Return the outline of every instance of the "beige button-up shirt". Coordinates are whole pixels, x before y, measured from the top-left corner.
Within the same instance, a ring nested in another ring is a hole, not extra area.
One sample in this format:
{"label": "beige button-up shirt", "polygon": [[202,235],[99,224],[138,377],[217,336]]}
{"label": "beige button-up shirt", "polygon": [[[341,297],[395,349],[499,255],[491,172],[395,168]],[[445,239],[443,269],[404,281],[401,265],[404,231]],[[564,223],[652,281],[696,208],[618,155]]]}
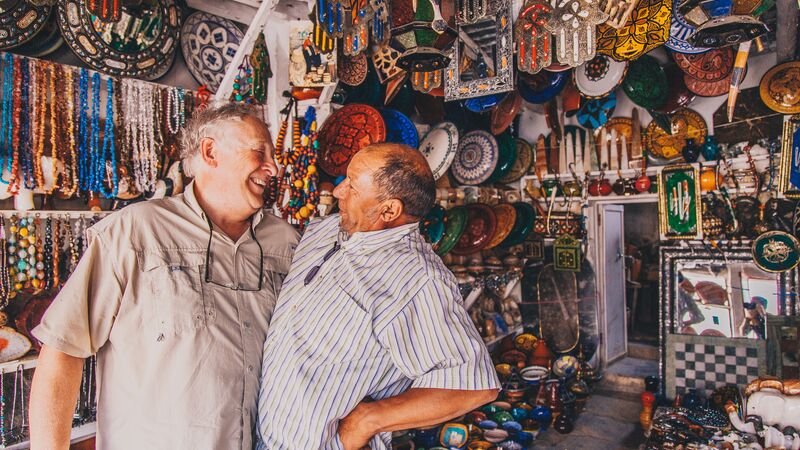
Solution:
{"label": "beige button-up shirt", "polygon": [[101,221],[89,229],[91,240],[86,253],[33,334],[45,344],[66,354],[84,358],[97,353],[97,445],[99,449],[251,449],[263,344],[280,287],[298,240],[298,232],[279,218],[260,212],[253,217],[253,230],[263,250],[263,285],[260,291],[234,290],[214,284],[235,285],[245,289],[258,289],[260,251],[249,230],[236,242],[216,229],[211,236],[210,283],[205,282],[206,250],[209,238],[208,222],[195,197],[192,182],[181,196],[131,205]]}

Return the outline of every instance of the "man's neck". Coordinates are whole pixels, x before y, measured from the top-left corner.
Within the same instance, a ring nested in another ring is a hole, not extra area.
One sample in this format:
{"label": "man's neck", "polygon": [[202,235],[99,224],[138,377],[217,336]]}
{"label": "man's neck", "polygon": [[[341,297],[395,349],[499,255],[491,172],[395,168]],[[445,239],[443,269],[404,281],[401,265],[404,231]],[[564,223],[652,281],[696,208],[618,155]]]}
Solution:
{"label": "man's neck", "polygon": [[230,202],[223,199],[213,194],[214,189],[205,189],[195,181],[194,186],[194,193],[198,203],[211,222],[235,242],[240,238],[248,228],[254,211],[242,211],[237,213],[230,208]]}

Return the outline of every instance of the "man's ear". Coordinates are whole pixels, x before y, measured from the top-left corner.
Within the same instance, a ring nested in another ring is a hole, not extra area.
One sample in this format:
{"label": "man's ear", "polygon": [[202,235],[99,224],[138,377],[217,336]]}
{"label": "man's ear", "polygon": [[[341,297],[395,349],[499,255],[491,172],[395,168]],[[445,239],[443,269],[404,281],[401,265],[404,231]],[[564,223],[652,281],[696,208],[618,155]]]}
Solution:
{"label": "man's ear", "polygon": [[214,139],[205,137],[200,140],[200,156],[204,163],[211,167],[216,168],[218,164],[218,151],[215,145]]}
{"label": "man's ear", "polygon": [[402,202],[398,199],[390,199],[383,202],[381,206],[380,213],[380,218],[383,222],[387,223],[391,223],[393,222],[402,216],[404,210]]}

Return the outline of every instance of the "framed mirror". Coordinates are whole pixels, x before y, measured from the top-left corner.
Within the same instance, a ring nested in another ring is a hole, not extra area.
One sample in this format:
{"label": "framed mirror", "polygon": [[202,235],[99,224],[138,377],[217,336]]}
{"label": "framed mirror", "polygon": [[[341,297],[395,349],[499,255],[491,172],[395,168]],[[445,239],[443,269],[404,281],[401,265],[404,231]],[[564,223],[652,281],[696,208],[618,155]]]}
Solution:
{"label": "framed mirror", "polygon": [[701,242],[685,242],[681,245],[663,246],[659,250],[661,271],[659,287],[660,306],[659,331],[660,373],[663,379],[665,373],[667,336],[676,334],[718,338],[766,340],[769,336],[767,330],[767,315],[782,316],[792,316],[797,314],[797,308],[795,292],[798,280],[798,268],[782,273],[765,272],[754,264],[750,246],[745,242],[713,249]]}
{"label": "framed mirror", "polygon": [[147,80],[153,80],[165,74],[172,64],[178,44],[180,11],[173,0],[143,0],[137,3],[126,3],[123,7],[120,21],[114,22],[106,22],[91,14],[85,5],[88,0],[66,0],[58,3],[58,19],[65,41],[80,59],[96,70],[110,75],[132,77]]}
{"label": "framed mirror", "polygon": [[510,91],[513,87],[512,27],[510,9],[510,0],[499,0],[490,4],[490,11],[485,17],[472,24],[459,24],[457,38],[453,45],[453,56],[445,72],[445,100],[450,101],[482,96]]}

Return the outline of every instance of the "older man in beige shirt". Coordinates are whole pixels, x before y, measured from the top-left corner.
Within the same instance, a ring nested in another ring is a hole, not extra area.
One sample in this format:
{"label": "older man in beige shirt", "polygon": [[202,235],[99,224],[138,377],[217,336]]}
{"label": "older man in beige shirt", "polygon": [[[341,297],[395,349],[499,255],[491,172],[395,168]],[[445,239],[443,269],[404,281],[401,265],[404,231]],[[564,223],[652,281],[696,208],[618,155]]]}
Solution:
{"label": "older man in beige shirt", "polygon": [[89,231],[91,242],[77,267],[33,334],[44,343],[33,381],[30,408],[31,449],[67,449],[84,359],[97,353],[97,448],[104,449],[251,449],[263,342],[283,277],[287,273],[298,238],[296,231],[278,218],[263,212],[263,193],[269,177],[278,172],[272,157],[273,147],[265,124],[246,107],[231,104],[203,111],[190,121],[184,140],[185,163],[196,177],[181,196],[131,205],[96,224]]}

